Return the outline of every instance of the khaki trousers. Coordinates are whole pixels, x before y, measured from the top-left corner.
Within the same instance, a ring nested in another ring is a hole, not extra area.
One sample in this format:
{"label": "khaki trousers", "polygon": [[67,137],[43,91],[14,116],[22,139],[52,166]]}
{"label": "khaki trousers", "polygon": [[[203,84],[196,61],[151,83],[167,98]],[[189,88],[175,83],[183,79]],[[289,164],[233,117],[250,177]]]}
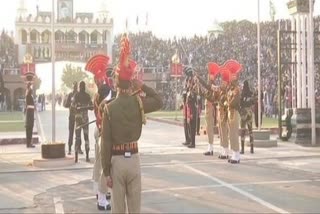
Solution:
{"label": "khaki trousers", "polygon": [[239,116],[240,118],[238,111],[236,110],[235,109],[233,115],[232,120],[229,116],[229,136],[230,140],[231,150],[235,152],[239,152]]}
{"label": "khaki trousers", "polygon": [[127,202],[128,213],[140,213],[141,209],[141,179],[140,158],[139,154],[134,154],[129,158],[120,155],[116,156],[112,156],[111,163],[111,177],[113,182],[112,195],[112,210],[111,208],[112,213],[126,213],[126,200]]}
{"label": "khaki trousers", "polygon": [[220,146],[226,149],[230,148],[229,147],[229,137],[228,139],[229,129],[228,124],[226,120],[224,121],[221,120],[221,117],[220,112],[219,110],[218,119],[219,126],[220,142]]}
{"label": "khaki trousers", "polygon": [[212,104],[206,103],[205,115],[206,125],[206,129],[208,137],[208,142],[209,144],[213,144],[214,136],[214,123],[213,112],[213,108]]}
{"label": "khaki trousers", "polygon": [[93,168],[93,179],[98,185],[98,191],[103,194],[107,194],[108,190],[106,179],[102,172],[101,158],[100,151],[101,138],[99,137],[99,133],[97,127],[96,127],[94,135],[95,137],[96,142],[95,145],[95,160]]}

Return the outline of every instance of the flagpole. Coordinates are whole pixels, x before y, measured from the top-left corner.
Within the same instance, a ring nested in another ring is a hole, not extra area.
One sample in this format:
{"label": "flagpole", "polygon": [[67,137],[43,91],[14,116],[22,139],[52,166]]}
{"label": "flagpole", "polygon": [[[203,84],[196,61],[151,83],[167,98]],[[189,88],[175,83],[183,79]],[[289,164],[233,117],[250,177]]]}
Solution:
{"label": "flagpole", "polygon": [[52,143],[54,143],[56,139],[56,132],[55,109],[55,33],[54,29],[55,13],[55,7],[54,0],[52,0],[52,4],[51,23],[51,54],[52,72]]}
{"label": "flagpole", "polygon": [[315,84],[314,61],[314,34],[313,15],[313,0],[309,0],[309,25],[308,40],[310,51],[309,60],[309,64],[308,77],[310,74],[311,83],[310,81],[309,87],[311,87],[311,94],[307,96],[309,96],[311,111],[311,142],[314,147],[316,144],[316,120],[315,101],[315,89],[314,82]]}
{"label": "flagpole", "polygon": [[257,30],[258,50],[257,54],[258,64],[258,129],[260,132],[261,128],[261,94],[261,78],[260,55],[260,21],[260,0],[258,0],[258,15]]}

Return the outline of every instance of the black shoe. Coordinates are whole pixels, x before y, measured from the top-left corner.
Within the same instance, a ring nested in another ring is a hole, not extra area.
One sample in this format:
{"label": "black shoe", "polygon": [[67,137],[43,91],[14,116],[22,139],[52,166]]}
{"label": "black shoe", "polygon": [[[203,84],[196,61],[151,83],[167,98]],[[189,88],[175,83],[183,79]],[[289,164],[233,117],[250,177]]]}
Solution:
{"label": "black shoe", "polygon": [[217,157],[220,159],[228,159],[229,158],[228,155],[221,155],[221,154]]}
{"label": "black shoe", "polygon": [[190,144],[189,142],[185,142],[183,143],[182,144],[182,145],[187,146],[191,145]]}
{"label": "black shoe", "polygon": [[106,199],[109,200],[111,199],[111,193],[107,193],[106,195]]}
{"label": "black shoe", "polygon": [[81,149],[80,149],[79,148],[78,154],[81,154],[82,156],[83,152]]}
{"label": "black shoe", "polygon": [[90,160],[87,156],[86,158],[86,162],[90,162]]}
{"label": "black shoe", "polygon": [[230,159],[229,163],[234,164],[239,164],[240,162],[240,160],[236,160]]}
{"label": "black shoe", "polygon": [[106,206],[100,206],[97,202],[97,206],[98,210],[103,210],[101,211],[106,210],[111,210],[111,205],[109,204]]}
{"label": "black shoe", "polygon": [[189,144],[191,145],[186,146],[189,148],[195,148],[195,145]]}
{"label": "black shoe", "polygon": [[26,146],[28,147],[26,148],[35,148],[35,145],[31,144]]}
{"label": "black shoe", "polygon": [[240,154],[244,154],[244,151],[242,150],[241,149]]}
{"label": "black shoe", "polygon": [[213,156],[213,151],[208,151],[206,152],[202,153],[206,156]]}

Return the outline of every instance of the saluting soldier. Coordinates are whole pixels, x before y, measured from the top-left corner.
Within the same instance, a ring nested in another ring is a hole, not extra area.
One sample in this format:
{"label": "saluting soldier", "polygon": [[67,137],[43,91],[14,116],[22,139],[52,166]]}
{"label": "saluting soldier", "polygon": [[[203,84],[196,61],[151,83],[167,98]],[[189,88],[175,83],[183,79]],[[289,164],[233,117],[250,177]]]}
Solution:
{"label": "saluting soldier", "polygon": [[[206,98],[205,103],[205,114],[206,128],[208,139],[208,148],[204,155],[213,155],[213,149],[214,133],[214,129],[215,123],[214,118],[216,113],[215,110],[215,103],[218,99],[217,96],[213,96],[213,99],[210,99]],[[217,95],[216,94],[217,92],[214,85],[214,82],[219,72],[219,66],[215,63],[208,63],[208,79],[209,85],[213,88],[211,88],[214,93],[211,94]]]}
{"label": "saluting soldier", "polygon": [[254,141],[253,137],[252,128],[253,116],[252,107],[255,103],[254,95],[252,91],[250,89],[249,84],[247,80],[245,80],[241,94],[240,103],[240,114],[241,120],[240,124],[241,128],[241,149],[240,154],[244,154],[244,149],[245,137],[246,127],[247,125],[250,142],[250,152],[254,154],[254,148],[253,141]]}
{"label": "saluting soldier", "polygon": [[228,92],[228,119],[229,133],[229,137],[232,153],[232,155],[229,161],[231,164],[240,163],[239,142],[239,123],[240,115],[239,117],[240,99],[240,88],[238,84],[239,73],[241,69],[241,67],[237,68],[231,68],[230,71],[230,86]]}
{"label": "saluting soldier", "polygon": [[[119,64],[116,70],[116,75],[117,97],[104,108],[102,128],[101,156],[102,162],[103,172],[107,179],[107,183],[108,187],[112,188],[112,213],[125,213],[127,203],[128,213],[140,213],[141,209],[141,180],[140,157],[138,151],[138,141],[141,135],[142,125],[145,121],[144,113],[148,113],[158,110],[162,107],[162,100],[158,94],[151,88],[147,86],[138,80],[131,80],[136,66],[134,61],[129,58],[131,49],[128,37],[125,34],[121,40],[121,46]],[[143,99],[136,95],[132,95],[133,92],[132,87],[137,88],[146,94]]]}
{"label": "saluting soldier", "polygon": [[185,87],[182,95],[183,101],[183,105],[182,103],[181,109],[183,110],[184,126],[185,142],[183,143],[181,143],[185,146],[189,145],[191,141],[190,138],[188,129],[187,116],[187,95],[189,90],[188,86],[189,78],[187,78],[185,83]]}
{"label": "saluting soldier", "polygon": [[191,80],[189,83],[189,88],[190,88],[187,94],[186,105],[187,121],[188,133],[190,141],[190,143],[186,146],[189,148],[195,148],[195,139],[196,133],[197,113],[197,96],[194,89],[193,88],[195,87],[193,79],[191,79]]}
{"label": "saluting soldier", "polygon": [[218,97],[218,121],[219,125],[218,126],[220,138],[220,142],[221,150],[220,155],[217,157],[220,159],[228,159],[229,157],[229,137],[228,116],[228,103],[227,96],[230,78],[230,75],[229,70],[225,69],[221,69],[220,71],[221,77],[221,84],[219,88]]}

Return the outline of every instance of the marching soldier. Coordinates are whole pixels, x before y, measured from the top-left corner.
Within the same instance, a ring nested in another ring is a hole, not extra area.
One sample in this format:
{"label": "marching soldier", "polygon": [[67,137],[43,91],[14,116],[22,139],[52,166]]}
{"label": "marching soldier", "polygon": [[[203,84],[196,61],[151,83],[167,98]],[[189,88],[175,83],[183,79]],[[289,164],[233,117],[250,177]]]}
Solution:
{"label": "marching soldier", "polygon": [[253,117],[252,106],[253,106],[255,102],[254,98],[253,93],[250,89],[249,84],[247,80],[245,80],[244,83],[241,95],[240,102],[240,111],[241,123],[240,121],[241,127],[241,150],[240,154],[244,154],[244,145],[245,139],[246,125],[248,128],[248,132],[250,140],[250,153],[254,153],[253,137],[252,128],[252,122]]}
{"label": "marching soldier", "polygon": [[27,90],[26,93],[26,101],[25,114],[26,122],[25,120],[26,136],[26,147],[28,148],[32,148],[36,147],[32,144],[32,138],[34,122],[34,114],[35,108],[33,96],[33,91],[30,86]]}
{"label": "marching soldier", "polygon": [[229,137],[228,116],[228,103],[227,97],[228,87],[230,76],[230,75],[228,70],[221,70],[221,79],[222,81],[219,89],[218,96],[218,117],[220,141],[221,151],[220,156],[219,154],[219,159],[228,159],[229,157]]}
{"label": "marching soldier", "polygon": [[233,164],[238,163],[240,163],[239,142],[239,116],[240,94],[240,88],[238,84],[238,74],[241,70],[230,70],[230,88],[229,86],[227,101],[228,99],[228,118],[229,134],[229,138],[232,152],[232,156],[229,162]]}
{"label": "marching soldier", "polygon": [[69,129],[68,147],[68,155],[71,155],[71,149],[73,142],[73,138],[75,130],[75,110],[73,106],[71,106],[72,101],[73,103],[74,96],[78,91],[78,86],[77,82],[74,82],[73,85],[73,91],[69,93],[66,100],[65,101],[64,106],[65,108],[69,108]]}
{"label": "marching soldier", "polygon": [[[138,80],[132,80],[133,75],[136,63],[129,58],[131,51],[129,40],[125,34],[121,41],[120,60],[118,68],[116,70],[116,85],[118,89],[118,96],[104,108],[102,128],[101,157],[103,172],[107,179],[107,183],[108,187],[112,188],[112,213],[125,213],[127,207],[129,213],[140,213],[141,209],[141,181],[140,158],[138,151],[138,141],[141,135],[142,125],[145,121],[145,115],[143,114],[159,110],[162,106],[162,100],[158,94],[151,88],[147,86]],[[139,89],[145,93],[145,97],[142,99],[137,95],[132,95],[132,86]]]}
{"label": "marching soldier", "polygon": [[[76,93],[72,105],[76,110],[75,118],[76,126],[76,127],[81,126],[84,124],[88,123],[89,118],[88,115],[88,110],[93,110],[93,105],[90,96],[85,90],[85,82],[81,81],[79,85],[79,92]],[[76,160],[77,162],[77,157],[78,153],[83,154],[82,150],[81,149],[81,129],[83,129],[85,144],[86,157],[86,161],[89,162],[89,149],[90,151],[89,144],[89,125],[85,125],[85,126],[76,129],[75,134],[76,132],[76,139],[75,146]]]}

